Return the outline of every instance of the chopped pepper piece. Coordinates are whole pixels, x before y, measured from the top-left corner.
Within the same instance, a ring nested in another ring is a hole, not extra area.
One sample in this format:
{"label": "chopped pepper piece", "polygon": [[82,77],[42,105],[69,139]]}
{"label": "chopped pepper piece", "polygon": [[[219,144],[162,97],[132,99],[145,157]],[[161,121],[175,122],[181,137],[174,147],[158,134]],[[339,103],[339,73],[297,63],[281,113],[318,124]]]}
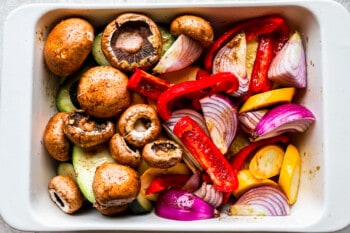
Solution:
{"label": "chopped pepper piece", "polygon": [[207,71],[211,72],[212,70],[214,57],[221,47],[229,41],[238,33],[243,32],[246,34],[246,38],[247,42],[258,36],[269,33],[274,32],[276,40],[276,45],[274,48],[277,50],[281,49],[284,43],[288,40],[289,36],[289,28],[287,24],[283,18],[279,16],[271,15],[273,16],[265,16],[252,19],[240,22],[235,25],[215,41],[208,52],[205,57],[204,64]]}
{"label": "chopped pepper piece", "polygon": [[157,100],[161,93],[162,93],[170,87],[170,83],[166,80],[157,77],[148,73],[138,68],[134,72],[129,79],[127,87],[132,90],[140,94],[141,95],[148,97],[152,99]]}
{"label": "chopped pepper piece", "polygon": [[167,189],[172,188],[180,189],[184,186],[191,176],[192,175],[186,174],[164,174],[162,175],[157,177],[153,179],[150,185],[147,189],[145,193],[146,195],[158,193]]}
{"label": "chopped pepper piece", "polygon": [[197,72],[196,77],[197,80],[201,79],[201,78],[210,76],[210,73],[207,71],[203,69],[199,69]]}
{"label": "chopped pepper piece", "polygon": [[230,165],[228,161],[220,151],[215,145],[210,138],[200,127],[196,122],[189,117],[185,116],[178,121],[174,128],[174,133],[182,142],[185,146],[196,159],[202,167],[210,177],[216,189],[220,191],[227,192],[231,192],[238,187],[237,176]]}
{"label": "chopped pepper piece", "polygon": [[271,88],[271,82],[268,78],[267,74],[272,60],[275,55],[274,50],[274,38],[272,33],[262,35],[259,41],[256,57],[253,68],[250,82],[249,93],[252,94],[269,91]]}
{"label": "chopped pepper piece", "polygon": [[159,96],[157,104],[158,113],[162,118],[163,120],[167,120],[170,118],[173,105],[175,101],[180,99],[183,97],[187,97],[193,100],[198,100],[211,93],[222,92],[230,93],[236,91],[238,87],[238,82],[237,77],[233,74],[229,72],[221,72],[212,75],[203,77],[199,80],[187,81],[176,84],[170,87]]}

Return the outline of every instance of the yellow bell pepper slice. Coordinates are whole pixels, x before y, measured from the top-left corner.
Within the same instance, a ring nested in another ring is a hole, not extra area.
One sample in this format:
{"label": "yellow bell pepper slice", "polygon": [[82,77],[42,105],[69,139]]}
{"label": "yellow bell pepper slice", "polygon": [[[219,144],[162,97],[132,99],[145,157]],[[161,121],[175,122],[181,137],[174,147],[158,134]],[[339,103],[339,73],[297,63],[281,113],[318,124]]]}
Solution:
{"label": "yellow bell pepper slice", "polygon": [[299,187],[300,180],[301,166],[301,160],[300,155],[298,150],[294,145],[290,144],[289,144],[287,148],[284,156],[284,160],[282,166],[278,182],[282,190],[285,194],[287,196],[288,202],[291,205],[295,203],[297,199]]}
{"label": "yellow bell pepper slice", "polygon": [[281,169],[284,158],[284,156],[285,152],[283,148],[277,145],[266,145],[258,150],[255,154],[251,160],[249,164],[249,169],[254,176],[259,179],[264,179],[273,177],[279,174]]}
{"label": "yellow bell pepper slice", "polygon": [[244,103],[240,109],[239,112],[240,113],[256,110],[269,107],[277,104],[286,103],[290,103],[292,100],[296,89],[293,87],[288,87],[284,88],[275,89],[265,92],[256,94],[249,97]]}
{"label": "yellow bell pepper slice", "polygon": [[270,185],[276,187],[278,187],[278,184],[272,180],[270,179],[258,179],[252,175],[252,173],[247,169],[242,169],[244,170],[240,170],[237,174],[239,185],[237,189],[232,192],[233,195],[237,198],[238,198],[244,193],[250,189],[260,186],[265,185]]}

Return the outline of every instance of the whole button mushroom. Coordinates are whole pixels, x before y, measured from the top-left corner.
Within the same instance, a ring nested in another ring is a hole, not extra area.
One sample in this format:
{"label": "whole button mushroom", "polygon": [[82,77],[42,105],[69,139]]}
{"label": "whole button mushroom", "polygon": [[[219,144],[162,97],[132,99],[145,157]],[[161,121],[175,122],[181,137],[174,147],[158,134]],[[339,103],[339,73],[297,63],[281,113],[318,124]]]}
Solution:
{"label": "whole button mushroom", "polygon": [[205,47],[209,47],[213,42],[214,37],[214,33],[210,23],[201,17],[193,15],[183,15],[176,18],[171,22],[170,29],[171,34],[175,36],[179,36],[179,35],[183,34],[199,42]]}
{"label": "whole button mushroom", "polygon": [[75,212],[80,209],[83,204],[84,197],[81,193],[79,188],[75,181],[71,177],[67,176],[60,175],[52,178],[48,185],[48,189],[51,199],[62,211],[66,213],[71,214]]}
{"label": "whole button mushroom", "polygon": [[77,94],[77,99],[82,109],[83,109],[90,115],[100,118],[107,118],[114,117],[128,107],[130,103],[130,94],[127,88],[128,78],[124,73],[117,69],[110,66],[97,66],[90,69],[83,73],[78,85]]}
{"label": "whole button mushroom", "polygon": [[77,71],[82,65],[91,51],[94,38],[94,28],[87,20],[79,18],[68,18],[60,22],[52,29],[48,35],[44,45],[44,58],[47,66],[52,73],[58,76],[65,77],[70,75]]}
{"label": "whole button mushroom", "polygon": [[125,13],[120,15],[106,26],[103,32],[101,42],[102,50],[111,65],[125,72],[133,72],[136,68],[147,69],[151,67],[159,60],[162,50],[162,37],[159,29],[156,23],[152,19],[145,15],[136,13]]}
{"label": "whole button mushroom", "polygon": [[127,204],[132,202],[136,198],[140,191],[141,183],[139,176],[135,170],[127,166],[114,163],[109,163],[107,162],[97,167],[93,181],[93,192],[95,197],[95,201],[94,205],[102,214],[109,215],[120,213],[127,209]]}
{"label": "whole button mushroom", "polygon": [[121,115],[118,122],[118,128],[121,136],[130,144],[136,147],[141,147],[150,142],[158,138],[161,132],[161,124],[156,110],[152,106],[145,104],[135,104],[127,108]]}
{"label": "whole button mushroom", "polygon": [[130,148],[127,144],[124,138],[118,133],[117,133],[110,139],[109,143],[109,147],[111,155],[116,161],[118,163],[123,165],[127,165],[135,168],[140,164],[141,160],[141,156],[140,152],[136,149]]}
{"label": "whole button mushroom", "polygon": [[115,126],[113,122],[107,120],[99,119],[95,119],[91,117],[83,110],[76,110],[68,113],[64,120],[63,131],[66,136],[75,144],[85,148],[92,147],[106,142],[114,135],[115,131]]}
{"label": "whole button mushroom", "polygon": [[182,154],[183,152],[181,146],[174,142],[175,141],[164,139],[158,139],[145,145],[142,151],[142,158],[152,167],[154,167],[164,169],[172,167],[182,159]]}
{"label": "whole button mushroom", "polygon": [[70,144],[68,138],[65,136],[63,128],[64,128],[64,121],[68,114],[65,112],[58,112],[51,117],[46,125],[44,132],[43,141],[45,147],[48,152],[55,160],[63,162],[67,161],[71,158],[69,153],[70,149]]}

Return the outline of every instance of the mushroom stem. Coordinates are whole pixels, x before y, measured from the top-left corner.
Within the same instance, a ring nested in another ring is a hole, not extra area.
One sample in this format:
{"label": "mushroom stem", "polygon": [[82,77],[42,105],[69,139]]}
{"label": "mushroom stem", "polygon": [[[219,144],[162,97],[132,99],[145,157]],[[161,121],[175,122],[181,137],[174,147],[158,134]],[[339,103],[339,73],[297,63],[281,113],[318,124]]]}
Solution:
{"label": "mushroom stem", "polygon": [[139,51],[142,47],[143,39],[141,35],[139,34],[137,30],[131,30],[133,31],[128,31],[120,34],[116,41],[115,46],[115,48],[119,49],[123,49],[125,52],[130,53],[135,53]]}

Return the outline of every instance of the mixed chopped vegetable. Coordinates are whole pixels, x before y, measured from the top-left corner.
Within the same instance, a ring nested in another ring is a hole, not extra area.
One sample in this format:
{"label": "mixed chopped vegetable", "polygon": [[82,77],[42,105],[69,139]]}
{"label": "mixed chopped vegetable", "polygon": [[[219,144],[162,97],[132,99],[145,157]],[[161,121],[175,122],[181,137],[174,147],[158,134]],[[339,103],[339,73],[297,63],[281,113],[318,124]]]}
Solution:
{"label": "mixed chopped vegetable", "polygon": [[289,216],[293,204],[297,201],[301,169],[301,160],[298,148],[293,142],[291,135],[300,134],[308,130],[317,119],[309,109],[294,100],[295,95],[307,87],[305,53],[299,31],[291,32],[283,16],[271,15],[235,22],[223,35],[216,35],[209,21],[197,15],[181,15],[167,25],[159,24],[147,15],[138,13],[122,13],[108,24],[102,32],[97,32],[88,21],[77,18],[64,19],[52,29],[46,39],[44,50],[44,59],[49,70],[63,80],[58,88],[57,101],[57,111],[46,124],[43,140],[46,150],[57,162],[57,173],[48,186],[50,197],[61,210],[68,214],[74,213],[88,203],[103,215],[146,214],[154,211],[159,217],[185,221],[214,218],[224,213],[228,215]]}

